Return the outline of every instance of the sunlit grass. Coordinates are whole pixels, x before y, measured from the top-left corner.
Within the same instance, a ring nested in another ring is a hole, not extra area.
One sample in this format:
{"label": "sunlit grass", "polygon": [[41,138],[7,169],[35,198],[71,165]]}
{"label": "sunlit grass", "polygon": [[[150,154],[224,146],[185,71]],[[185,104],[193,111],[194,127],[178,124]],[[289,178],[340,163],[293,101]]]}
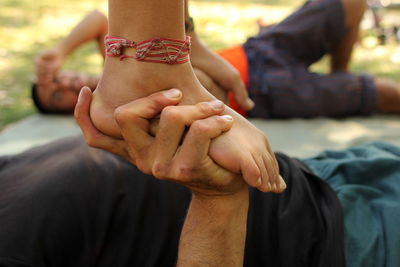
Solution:
{"label": "sunlit grass", "polygon": [[191,13],[195,19],[196,25],[196,29],[201,35],[204,40],[214,49],[218,49],[231,46],[237,44],[242,44],[248,37],[257,33],[258,29],[256,22],[257,18],[263,18],[270,23],[274,23],[279,21],[292,11],[292,7],[278,6],[274,6],[263,4],[248,4],[228,3],[194,2],[191,7]]}
{"label": "sunlit grass", "polygon": [[[9,123],[17,120],[35,112],[30,99],[30,85],[34,78],[33,71],[33,58],[40,50],[52,46],[70,31],[74,26],[85,14],[94,9],[106,10],[107,1],[99,0],[72,0],[62,1],[40,0],[2,0],[0,11],[0,37],[2,41],[0,45],[0,129]],[[244,42],[247,38],[257,32],[256,20],[261,17],[271,23],[278,22],[293,10],[297,6],[303,2],[298,0],[285,1],[281,0],[223,0],[213,1],[191,0],[191,12],[196,22],[196,30],[206,42],[214,49],[219,49]],[[369,72],[400,81],[399,69],[400,57],[400,51],[398,46],[391,44],[383,47],[358,46],[354,58],[353,69],[358,72]],[[102,59],[97,53],[96,45],[92,43],[79,49],[65,64],[65,68],[78,70],[92,74],[96,74],[101,71]],[[328,68],[326,59],[312,67],[313,71],[326,72]]]}

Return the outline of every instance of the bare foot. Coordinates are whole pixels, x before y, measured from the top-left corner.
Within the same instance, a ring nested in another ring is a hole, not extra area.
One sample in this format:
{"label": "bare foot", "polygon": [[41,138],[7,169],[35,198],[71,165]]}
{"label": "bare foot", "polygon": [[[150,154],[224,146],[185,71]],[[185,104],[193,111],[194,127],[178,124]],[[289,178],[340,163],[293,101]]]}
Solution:
{"label": "bare foot", "polygon": [[199,84],[193,73],[189,63],[173,65],[141,62],[131,59],[126,59],[122,62],[117,58],[107,57],[105,61],[104,71],[99,83],[94,93],[90,111],[91,118],[95,126],[102,132],[108,135],[116,137],[120,137],[120,131],[113,117],[115,108],[138,98],[146,96],[157,91],[169,88],[181,88],[185,94],[185,88],[191,88],[183,99],[183,103],[195,103],[212,99],[212,96],[205,91]]}
{"label": "bare foot", "polygon": [[[173,65],[139,62],[135,60],[127,60],[121,61],[117,58],[106,58],[103,77],[94,93],[90,110],[90,116],[95,127],[106,135],[117,137],[121,136],[119,128],[114,118],[114,109],[135,99],[146,96],[158,91],[171,88],[179,88],[183,94],[183,98],[180,104],[193,104],[204,101],[209,101],[215,98],[203,88],[196,78],[189,63]],[[256,187],[263,191],[282,192],[286,186],[278,171],[278,166],[273,153],[264,134],[245,119],[231,109],[227,108],[225,113],[234,117],[235,123],[230,131],[214,140],[210,148],[210,156],[221,166],[235,173],[241,173],[248,184]]]}
{"label": "bare foot", "polygon": [[197,78],[200,82],[203,87],[207,89],[207,91],[211,93],[212,95],[226,104],[228,103],[228,99],[227,92],[223,89],[210,78],[206,73],[199,69],[195,68],[193,68],[193,70]]}

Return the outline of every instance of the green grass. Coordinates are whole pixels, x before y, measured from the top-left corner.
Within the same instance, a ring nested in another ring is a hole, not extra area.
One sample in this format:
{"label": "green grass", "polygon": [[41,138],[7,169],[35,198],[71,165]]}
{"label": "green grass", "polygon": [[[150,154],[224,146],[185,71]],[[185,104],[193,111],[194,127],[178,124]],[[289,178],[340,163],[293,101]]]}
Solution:
{"label": "green grass", "polygon": [[[72,0],[62,1],[40,0],[2,0],[0,11],[0,38],[2,42],[0,46],[0,130],[8,124],[36,112],[30,99],[29,87],[34,78],[33,58],[41,50],[52,46],[70,31],[73,27],[86,13],[95,8],[106,11],[106,1],[100,0]],[[258,31],[255,22],[257,18],[262,17],[271,22],[277,22],[292,11],[295,6],[300,5],[303,1],[295,0],[286,1],[280,0],[220,0],[216,1],[204,0],[191,0],[191,13],[195,18],[196,28],[204,40],[214,49],[218,49],[244,42],[248,36],[254,35]],[[400,82],[400,72],[398,68],[400,61],[400,52],[399,47],[392,44],[384,47],[372,48],[359,47],[355,53],[353,67],[354,71],[365,71],[392,78]],[[90,44],[79,49],[65,64],[65,69],[73,69],[95,74],[101,71],[102,59],[97,54],[95,44]],[[327,71],[327,59],[313,66],[313,71]]]}

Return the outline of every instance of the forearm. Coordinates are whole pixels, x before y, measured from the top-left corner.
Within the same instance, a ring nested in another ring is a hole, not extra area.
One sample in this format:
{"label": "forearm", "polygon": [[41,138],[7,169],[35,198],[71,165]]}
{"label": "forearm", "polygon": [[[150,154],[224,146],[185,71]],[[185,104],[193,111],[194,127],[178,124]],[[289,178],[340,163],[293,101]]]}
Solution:
{"label": "forearm", "polygon": [[184,0],[184,6],[185,4],[184,8],[185,16],[185,21],[188,17],[189,19],[189,11],[188,0]]}
{"label": "forearm", "polygon": [[102,42],[101,38],[107,33],[108,25],[107,19],[104,14],[100,12],[95,10],[90,13],[69,33],[67,37],[60,42],[57,46],[63,57],[67,56],[71,53],[78,47],[83,44],[90,41],[94,40]]}
{"label": "forearm", "polygon": [[194,30],[194,25],[192,20],[190,16],[188,0],[184,0],[184,4],[185,30],[186,35],[187,35],[191,36],[192,46],[192,53],[194,48],[196,51],[197,49],[203,45],[204,45],[199,38]]}
{"label": "forearm", "polygon": [[210,63],[209,61],[209,57],[205,57],[204,55],[209,56],[213,54],[214,54],[214,52],[208,48],[208,46],[203,42],[195,31],[188,33],[191,37],[192,44],[191,49],[191,61],[193,66],[195,67],[199,67],[203,70],[205,66]]}
{"label": "forearm", "polygon": [[186,219],[181,233],[177,266],[243,266],[244,251],[246,234],[246,230],[248,206],[248,189],[245,188],[232,196],[218,197],[212,198],[193,195]]}
{"label": "forearm", "polygon": [[185,0],[184,3],[185,26],[185,34],[191,36],[191,40],[192,44],[191,49],[191,57],[194,55],[201,53],[205,51],[210,52],[207,50],[209,50],[207,46],[203,43],[195,31],[194,23],[191,17],[190,18],[189,5],[188,0]]}

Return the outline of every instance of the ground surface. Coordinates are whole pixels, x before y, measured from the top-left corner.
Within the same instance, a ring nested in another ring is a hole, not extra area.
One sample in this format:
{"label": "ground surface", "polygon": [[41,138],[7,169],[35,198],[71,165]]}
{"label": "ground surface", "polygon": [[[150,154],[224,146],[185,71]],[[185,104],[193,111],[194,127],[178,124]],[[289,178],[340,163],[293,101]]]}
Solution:
{"label": "ground surface", "polygon": [[[86,13],[95,8],[106,11],[106,0],[72,0],[62,1],[40,0],[2,0],[0,11],[0,39],[3,40],[0,45],[0,130],[10,123],[35,113],[29,95],[29,87],[34,78],[32,61],[34,57],[41,49],[52,46],[69,31]],[[289,13],[297,6],[301,4],[301,0],[291,0],[287,1],[279,0],[258,1],[252,0],[199,1],[191,0],[192,6],[191,10],[196,22],[196,29],[212,48],[218,49],[243,42],[249,36],[257,32],[255,22],[257,18],[264,17],[267,21],[274,22],[278,21]],[[361,72],[365,71],[392,78],[400,82],[400,47],[392,42],[385,46],[375,46],[376,40],[372,38],[364,38],[363,45],[358,48],[354,58],[353,70]],[[95,44],[90,44],[81,49],[66,62],[65,69],[77,69],[88,73],[95,74],[100,72],[102,60],[96,53]],[[326,71],[326,60],[312,67],[314,71]],[[386,17],[390,19],[396,17],[393,13]],[[363,35],[372,35],[369,31]],[[366,23],[363,28],[369,27]]]}
{"label": "ground surface", "polygon": [[[312,156],[321,151],[327,149],[332,149],[336,150],[373,141],[384,141],[400,146],[400,122],[397,116],[376,116],[368,118],[358,118],[356,117],[340,120],[321,118],[309,120],[302,119],[282,120],[251,120],[252,123],[266,134],[273,150],[283,152],[289,155],[303,158]],[[31,147],[43,144],[64,137],[74,135],[81,135],[79,128],[75,123],[71,116],[54,116],[34,114],[13,124],[0,133],[0,155],[13,154],[23,151]]]}

